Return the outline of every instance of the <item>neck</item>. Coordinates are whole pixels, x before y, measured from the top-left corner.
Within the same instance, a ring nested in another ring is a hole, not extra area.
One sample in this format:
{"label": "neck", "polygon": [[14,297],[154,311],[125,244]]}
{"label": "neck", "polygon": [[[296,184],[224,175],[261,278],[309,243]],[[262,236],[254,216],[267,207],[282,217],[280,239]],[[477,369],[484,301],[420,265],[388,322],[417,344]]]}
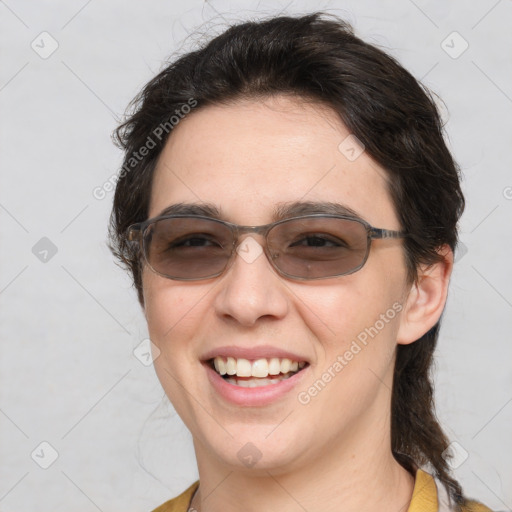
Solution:
{"label": "neck", "polygon": [[298,470],[266,469],[242,471],[219,464],[217,460],[206,456],[195,442],[200,478],[200,486],[194,497],[191,510],[199,512],[233,512],[241,510],[248,512],[258,512],[264,510],[278,510],[282,512],[295,512],[299,510],[330,512],[335,511],[351,512],[380,511],[404,512],[408,509],[414,485],[414,477],[397,462],[392,455],[389,442],[381,437],[371,444],[363,434],[360,439],[367,442],[356,450],[352,441],[345,446],[351,446],[351,451],[335,450],[330,446],[314,460],[310,460]]}

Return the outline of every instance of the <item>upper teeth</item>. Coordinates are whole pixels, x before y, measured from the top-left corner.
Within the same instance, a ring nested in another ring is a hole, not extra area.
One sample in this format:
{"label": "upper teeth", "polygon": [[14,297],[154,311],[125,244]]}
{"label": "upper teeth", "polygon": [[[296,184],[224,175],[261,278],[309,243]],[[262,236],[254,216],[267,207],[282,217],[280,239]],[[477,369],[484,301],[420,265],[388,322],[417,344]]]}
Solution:
{"label": "upper teeth", "polygon": [[299,368],[303,368],[307,363],[303,362],[293,361],[287,358],[258,359],[252,362],[247,359],[242,358],[238,359],[231,357],[226,358],[218,356],[214,358],[214,365],[217,372],[222,375],[235,375],[239,377],[255,377],[264,378],[271,375],[285,374],[289,372],[296,372]]}

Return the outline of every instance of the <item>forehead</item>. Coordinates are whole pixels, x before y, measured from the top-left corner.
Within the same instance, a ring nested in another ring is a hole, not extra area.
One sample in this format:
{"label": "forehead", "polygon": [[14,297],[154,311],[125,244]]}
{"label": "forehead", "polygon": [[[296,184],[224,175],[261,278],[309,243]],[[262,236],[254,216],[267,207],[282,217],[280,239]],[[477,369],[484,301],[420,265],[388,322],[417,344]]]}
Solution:
{"label": "forehead", "polygon": [[170,205],[178,203],[208,203],[216,205],[226,220],[246,224],[267,223],[278,205],[302,201],[339,203],[353,210],[370,223],[390,228],[399,227],[387,186],[387,173],[367,155],[333,110],[322,105],[287,96],[279,96],[273,98],[237,101],[229,104],[202,107],[187,116],[175,127],[160,156],[155,172],[152,186],[149,217],[153,217]]}

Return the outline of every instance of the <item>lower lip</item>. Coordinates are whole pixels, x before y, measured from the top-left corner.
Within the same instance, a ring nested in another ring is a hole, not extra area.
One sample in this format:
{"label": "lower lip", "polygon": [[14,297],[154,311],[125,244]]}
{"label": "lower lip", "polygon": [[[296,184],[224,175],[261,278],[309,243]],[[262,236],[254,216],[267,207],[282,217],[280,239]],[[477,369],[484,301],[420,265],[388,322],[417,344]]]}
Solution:
{"label": "lower lip", "polygon": [[203,364],[207,372],[208,378],[213,387],[223,398],[232,403],[241,406],[264,406],[276,401],[291,391],[302,379],[307,367],[292,376],[277,383],[264,386],[249,388],[238,386],[227,382],[214,370],[206,363]]}

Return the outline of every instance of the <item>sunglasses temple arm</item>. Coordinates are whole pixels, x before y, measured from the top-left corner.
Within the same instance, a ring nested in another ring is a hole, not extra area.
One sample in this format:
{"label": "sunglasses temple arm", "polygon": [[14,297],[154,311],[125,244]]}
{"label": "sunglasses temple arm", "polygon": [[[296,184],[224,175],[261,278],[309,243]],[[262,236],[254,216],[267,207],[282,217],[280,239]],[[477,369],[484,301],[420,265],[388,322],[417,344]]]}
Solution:
{"label": "sunglasses temple arm", "polygon": [[141,226],[139,223],[138,225],[134,225],[129,227],[127,231],[126,239],[131,242],[139,242],[141,237],[142,231]]}
{"label": "sunglasses temple arm", "polygon": [[408,235],[403,231],[399,231],[376,228],[371,227],[370,232],[370,238],[375,239],[393,239],[402,238]]}

